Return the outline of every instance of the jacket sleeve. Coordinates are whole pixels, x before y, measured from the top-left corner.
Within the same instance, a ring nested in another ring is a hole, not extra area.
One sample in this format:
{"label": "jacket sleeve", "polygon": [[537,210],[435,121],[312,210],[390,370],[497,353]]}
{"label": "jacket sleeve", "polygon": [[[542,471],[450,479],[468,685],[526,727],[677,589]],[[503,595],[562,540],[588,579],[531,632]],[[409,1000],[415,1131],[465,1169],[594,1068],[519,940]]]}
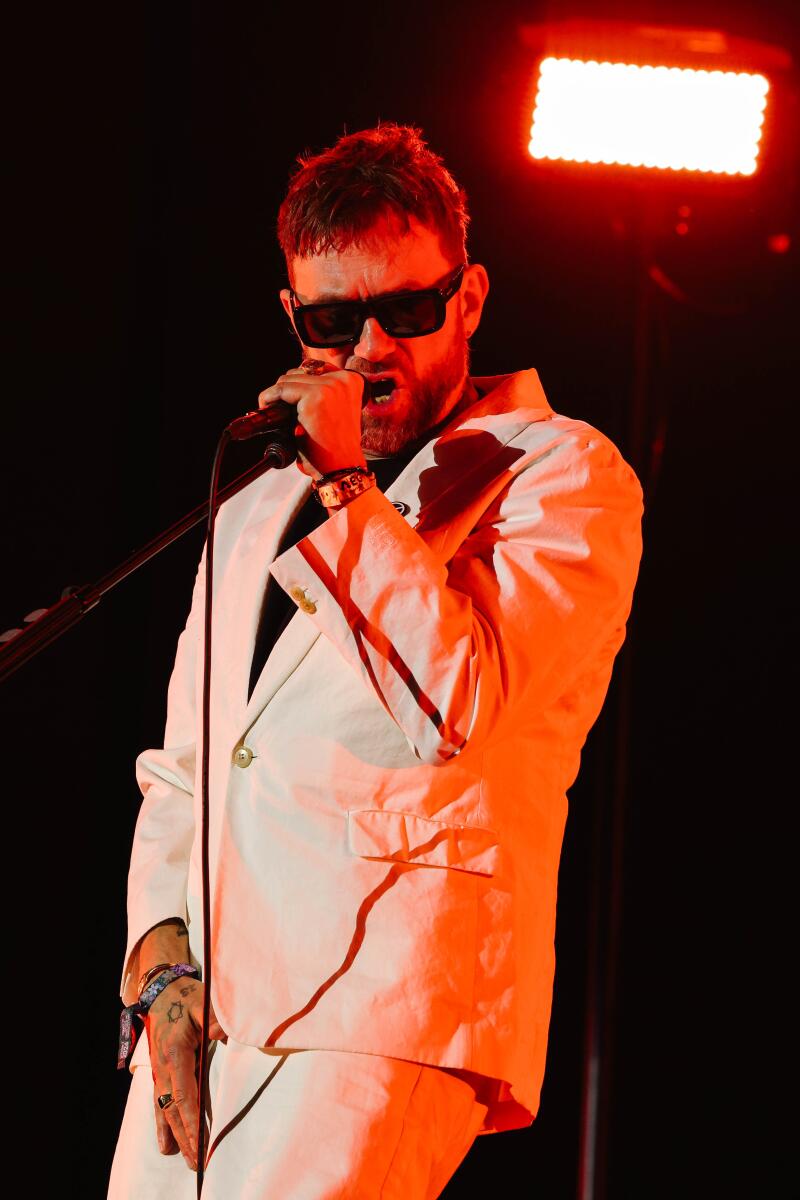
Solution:
{"label": "jacket sleeve", "polygon": [[527,713],[544,710],[561,696],[609,642],[622,643],[640,558],[642,501],[639,481],[613,445],[599,433],[579,434],[572,430],[541,454],[527,457],[446,562],[376,488],[362,494],[275,561],[271,572],[378,696],[422,762],[441,765],[468,747],[478,749],[525,705]]}
{"label": "jacket sleeve", "polygon": [[163,749],[144,750],[136,761],[136,777],[143,797],[135,829],[128,878],[128,939],[121,985],[123,1004],[136,1000],[139,943],[150,928],[171,917],[179,917],[187,922],[186,900],[189,860],[195,833],[194,798],[196,745],[195,696],[197,662],[202,649],[205,586],[205,557],[203,553],[195,582],[189,618],[178,642],[175,662],[168,688],[167,716]]}

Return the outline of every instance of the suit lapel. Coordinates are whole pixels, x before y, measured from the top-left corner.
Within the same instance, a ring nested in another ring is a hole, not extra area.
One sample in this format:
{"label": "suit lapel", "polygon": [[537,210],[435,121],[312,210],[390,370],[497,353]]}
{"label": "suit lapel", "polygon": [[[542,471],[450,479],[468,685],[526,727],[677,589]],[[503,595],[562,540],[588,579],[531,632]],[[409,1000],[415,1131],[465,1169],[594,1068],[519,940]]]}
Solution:
{"label": "suit lapel", "polygon": [[[310,492],[310,480],[298,472],[288,479],[285,472],[273,471],[255,484],[256,494],[252,508],[243,521],[240,513],[231,513],[234,542],[215,588],[215,610],[213,655],[218,677],[225,680],[229,710],[237,728],[245,721],[258,687],[254,691],[250,705],[247,699],[253,652],[270,565],[277,554],[282,536]],[[220,521],[217,535],[221,542],[225,535],[224,521]],[[258,683],[263,682],[266,667]]]}
{"label": "suit lapel", "polygon": [[[246,708],[244,719],[244,729],[246,733],[278,691],[305,657],[320,635],[319,630],[306,615],[298,611],[291,617],[275,643],[260,674]],[[252,647],[248,662],[248,668],[252,657]],[[252,641],[256,639],[254,631]]]}
{"label": "suit lapel", "polygon": [[507,445],[533,421],[545,420],[552,412],[539,383],[536,371],[520,373],[528,376],[523,404],[518,376],[492,377],[473,379],[482,394],[442,435],[423,447],[385,494],[397,507],[408,508],[406,518],[437,555],[448,561],[472,528],[476,509],[483,511],[488,502],[486,493],[495,493],[504,486],[510,466],[522,453]]}
{"label": "suit lapel", "polygon": [[[530,381],[525,407],[512,403],[517,377],[501,377],[476,381],[488,394],[471,406],[446,433],[423,447],[386,491],[386,496],[440,557],[447,561],[472,527],[476,507],[485,508],[487,490],[496,491],[504,485],[508,467],[522,451],[509,451],[506,444],[533,420],[545,419],[551,412],[534,372],[524,372],[533,376],[538,390],[534,404],[530,401]],[[240,598],[242,615],[231,650],[237,666],[236,693],[246,698],[260,612],[270,565],[277,553],[282,536],[310,492],[310,480],[303,476],[279,505],[273,492],[259,500],[258,513],[265,514],[259,524],[249,524],[241,539],[243,547],[236,560],[235,585]],[[314,623],[299,611],[292,616],[273,647],[243,712],[242,730],[246,733],[321,635]]]}

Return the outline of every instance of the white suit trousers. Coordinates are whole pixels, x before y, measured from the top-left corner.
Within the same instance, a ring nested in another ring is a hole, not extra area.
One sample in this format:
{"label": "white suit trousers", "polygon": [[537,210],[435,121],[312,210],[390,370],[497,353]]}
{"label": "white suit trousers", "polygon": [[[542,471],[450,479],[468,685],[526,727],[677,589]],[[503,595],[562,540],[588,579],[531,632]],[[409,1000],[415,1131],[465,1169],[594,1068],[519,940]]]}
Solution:
{"label": "white suit trousers", "polygon": [[[210,1153],[203,1181],[203,1200],[435,1200],[470,1149],[488,1109],[477,1101],[469,1084],[444,1070],[402,1060],[350,1052],[306,1050],[271,1054],[230,1041],[225,1045],[216,1042],[208,1074],[211,1111]],[[135,1069],[111,1171],[108,1200],[195,1200],[197,1179],[180,1154],[160,1155],[156,1141],[152,1077],[146,1064]]]}

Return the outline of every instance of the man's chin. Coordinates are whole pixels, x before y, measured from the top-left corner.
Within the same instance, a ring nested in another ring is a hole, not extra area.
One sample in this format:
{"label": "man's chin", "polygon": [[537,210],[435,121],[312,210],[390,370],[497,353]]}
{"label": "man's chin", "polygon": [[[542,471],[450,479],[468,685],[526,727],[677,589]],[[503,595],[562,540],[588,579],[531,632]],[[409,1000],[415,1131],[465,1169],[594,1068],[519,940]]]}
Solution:
{"label": "man's chin", "polygon": [[[391,399],[388,405],[381,406],[373,413],[371,404],[362,415],[362,447],[365,452],[378,456],[388,456],[398,454],[409,444],[422,436],[433,421],[429,419],[429,414],[418,409],[409,411],[406,405],[406,414],[390,411]],[[384,414],[380,414],[380,408],[385,408]]]}
{"label": "man's chin", "polygon": [[417,435],[415,430],[409,430],[402,427],[394,427],[388,424],[382,425],[374,425],[363,430],[361,445],[365,453],[378,457],[386,457],[400,453]]}

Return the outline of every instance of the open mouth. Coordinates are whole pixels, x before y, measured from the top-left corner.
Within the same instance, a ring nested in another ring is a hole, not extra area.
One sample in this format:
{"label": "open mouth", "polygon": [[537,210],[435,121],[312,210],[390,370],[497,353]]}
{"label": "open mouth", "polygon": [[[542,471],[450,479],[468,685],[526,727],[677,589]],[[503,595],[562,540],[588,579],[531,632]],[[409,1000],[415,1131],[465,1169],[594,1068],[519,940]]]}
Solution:
{"label": "open mouth", "polygon": [[395,381],[391,378],[385,378],[373,381],[369,381],[369,391],[368,400],[370,404],[378,405],[385,404],[390,398],[395,389]]}

